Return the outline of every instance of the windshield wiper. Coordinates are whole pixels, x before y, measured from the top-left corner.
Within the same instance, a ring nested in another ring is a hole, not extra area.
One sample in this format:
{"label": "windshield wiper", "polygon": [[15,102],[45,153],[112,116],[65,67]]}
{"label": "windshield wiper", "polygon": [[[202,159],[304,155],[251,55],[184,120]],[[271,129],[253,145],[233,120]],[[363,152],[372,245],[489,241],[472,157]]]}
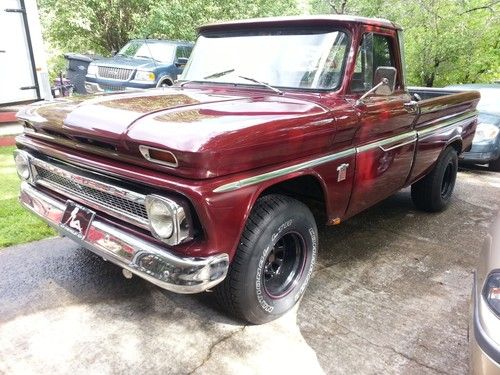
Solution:
{"label": "windshield wiper", "polygon": [[283,91],[280,90],[266,83],[250,77],[241,76],[237,76],[240,78],[256,83],[266,87],[270,89],[280,95],[284,95]]}
{"label": "windshield wiper", "polygon": [[[209,75],[202,78],[204,80],[215,78],[218,78],[233,72],[236,70],[234,69],[235,68],[231,69],[215,73]],[[202,82],[204,81],[196,80],[188,80],[183,82],[178,86],[182,87],[186,84],[193,82]]]}
{"label": "windshield wiper", "polygon": [[218,78],[233,72],[235,71],[234,67],[233,69],[231,69],[215,73],[209,75],[205,77],[203,77],[204,80],[214,78]]}

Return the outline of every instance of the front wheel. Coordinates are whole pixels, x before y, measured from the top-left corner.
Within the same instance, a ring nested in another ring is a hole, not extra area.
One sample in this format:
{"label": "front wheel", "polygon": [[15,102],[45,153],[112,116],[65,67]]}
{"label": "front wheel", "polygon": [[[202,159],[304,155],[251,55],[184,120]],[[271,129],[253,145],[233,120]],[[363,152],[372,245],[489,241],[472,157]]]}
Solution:
{"label": "front wheel", "polygon": [[264,196],[257,201],[246,224],[240,243],[225,280],[215,290],[219,302],[224,309],[233,315],[253,324],[261,324],[276,319],[292,308],[303,294],[311,276],[317,254],[317,229],[313,215],[303,203],[289,197],[274,194]]}
{"label": "front wheel", "polygon": [[454,189],[458,168],[458,159],[457,152],[453,147],[448,147],[441,155],[430,173],[420,180],[415,183],[411,186],[411,196],[414,203],[418,208],[428,212],[438,212],[443,210],[449,203]]}

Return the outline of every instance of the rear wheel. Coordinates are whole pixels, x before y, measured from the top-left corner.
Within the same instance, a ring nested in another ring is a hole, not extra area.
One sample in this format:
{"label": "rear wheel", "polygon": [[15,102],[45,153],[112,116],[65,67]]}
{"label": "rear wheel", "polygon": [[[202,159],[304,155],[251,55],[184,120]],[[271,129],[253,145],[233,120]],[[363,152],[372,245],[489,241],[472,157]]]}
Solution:
{"label": "rear wheel", "polygon": [[233,315],[254,324],[261,324],[276,319],[292,308],[303,294],[311,275],[317,254],[317,229],[313,215],[305,205],[298,201],[282,195],[267,195],[257,201],[246,224],[240,243],[225,280],[215,290],[219,302],[224,309]]}
{"label": "rear wheel", "polygon": [[443,210],[449,203],[454,189],[458,167],[458,159],[456,150],[449,146],[441,155],[431,172],[423,178],[412,185],[411,190],[412,199],[417,208],[430,212],[438,212]]}

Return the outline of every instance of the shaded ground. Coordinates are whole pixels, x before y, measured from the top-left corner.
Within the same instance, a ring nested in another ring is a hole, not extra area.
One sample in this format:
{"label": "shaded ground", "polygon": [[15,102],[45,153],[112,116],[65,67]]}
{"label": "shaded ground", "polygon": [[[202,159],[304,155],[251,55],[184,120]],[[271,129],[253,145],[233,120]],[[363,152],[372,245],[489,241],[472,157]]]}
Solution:
{"label": "shaded ground", "polygon": [[467,372],[467,336],[468,302],[474,268],[484,235],[500,206],[500,175],[479,169],[461,171],[452,206],[443,213],[431,215],[416,211],[411,204],[408,190],[402,191],[379,205],[336,227],[321,229],[318,266],[304,299],[297,309],[276,322],[261,326],[246,326],[221,314],[209,293],[192,296],[177,295],[163,291],[137,278],[125,280],[118,268],[77,247],[68,239],[51,239],[5,249],[0,254],[0,373],[52,372],[57,373],[111,373],[136,371],[158,373],[301,373],[439,373],[462,374]]}

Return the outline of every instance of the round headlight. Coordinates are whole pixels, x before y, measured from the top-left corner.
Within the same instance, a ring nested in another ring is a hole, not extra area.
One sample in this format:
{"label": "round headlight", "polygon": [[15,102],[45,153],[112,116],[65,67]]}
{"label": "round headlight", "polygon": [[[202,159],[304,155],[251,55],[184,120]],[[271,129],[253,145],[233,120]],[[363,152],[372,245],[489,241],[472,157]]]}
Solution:
{"label": "round headlight", "polygon": [[24,180],[28,180],[30,177],[30,173],[29,162],[28,158],[24,152],[18,151],[17,151],[14,156],[16,168],[18,174],[20,178]]}
{"label": "round headlight", "polygon": [[158,237],[165,239],[171,237],[174,231],[174,221],[173,214],[169,206],[164,202],[158,199],[148,199],[147,203],[148,217],[149,217],[150,225],[152,229]]}

